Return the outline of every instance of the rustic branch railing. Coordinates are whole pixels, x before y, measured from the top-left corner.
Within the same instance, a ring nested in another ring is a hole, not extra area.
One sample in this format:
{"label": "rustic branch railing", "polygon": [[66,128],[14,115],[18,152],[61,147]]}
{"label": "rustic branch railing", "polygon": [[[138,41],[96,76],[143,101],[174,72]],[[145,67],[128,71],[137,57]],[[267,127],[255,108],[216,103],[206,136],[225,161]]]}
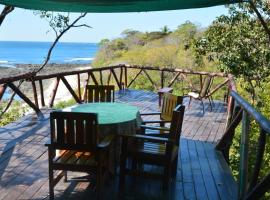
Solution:
{"label": "rustic branch railing", "polygon": [[[264,151],[265,153],[266,140],[266,136],[270,136],[270,121],[264,117],[261,113],[257,112],[253,106],[252,106],[239,95],[235,90],[235,85],[233,85],[229,88],[231,89],[228,107],[229,112],[228,115],[228,121],[226,130],[223,136],[219,142],[216,146],[216,149],[221,151],[229,165],[229,151],[232,143],[236,128],[242,120],[242,126],[240,146],[240,152],[238,188],[238,198],[252,200],[261,198],[269,190],[270,186],[270,173],[265,177],[259,181],[259,174],[262,166]],[[253,169],[250,173],[248,170],[249,155],[248,153],[249,149],[251,122],[252,118],[260,128],[259,136],[257,146],[256,158]]]}
{"label": "rustic branch railing", "polygon": [[[83,102],[85,97],[85,92],[81,93],[81,85],[82,75],[85,73],[86,77],[83,84],[83,89],[91,81],[97,85],[109,84],[113,81],[116,86],[120,89],[131,87],[138,77],[144,75],[156,91],[159,87],[164,87],[166,86],[171,87],[179,81],[181,81],[189,75],[194,75],[199,76],[200,81],[204,75],[227,78],[225,74],[221,73],[198,72],[190,70],[176,69],[152,67],[147,66],[145,67],[139,66],[120,65],[116,66],[112,66],[99,68],[78,70],[45,75],[36,75],[34,72],[12,77],[0,79],[0,101],[8,86],[10,88],[39,115],[41,115],[40,108],[45,106],[44,84],[43,82],[48,79],[54,79],[55,82],[51,92],[50,98],[48,102],[48,107],[53,107],[58,88],[60,82],[62,82],[68,90],[77,103]],[[19,89],[13,84],[13,82],[24,80],[31,83],[32,91],[32,100],[28,97]],[[65,77],[75,75],[77,78],[77,86],[74,90]],[[152,70],[160,74],[158,83],[154,80],[150,74],[149,74]],[[223,83],[219,84],[212,92],[211,94],[217,91],[227,83],[228,79],[226,79]],[[165,83],[166,79],[165,73],[172,74],[173,76],[168,82],[168,84]],[[135,70],[139,70],[139,72],[135,72],[135,77],[130,76]],[[191,83],[186,79],[187,82]]]}

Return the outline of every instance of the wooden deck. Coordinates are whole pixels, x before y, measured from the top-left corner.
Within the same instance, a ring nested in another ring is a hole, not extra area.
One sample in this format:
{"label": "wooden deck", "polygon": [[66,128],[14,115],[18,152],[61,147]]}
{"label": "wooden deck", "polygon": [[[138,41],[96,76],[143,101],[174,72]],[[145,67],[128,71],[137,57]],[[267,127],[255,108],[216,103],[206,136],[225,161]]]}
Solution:
{"label": "wooden deck", "polygon": [[[214,150],[214,143],[220,139],[224,130],[226,114],[226,106],[223,102],[215,101],[215,106],[211,112],[209,106],[206,102],[206,112],[203,114],[201,105],[194,101],[191,107],[186,109],[183,127],[183,132],[181,140],[181,151],[179,155],[179,160],[177,176],[165,193],[161,188],[161,183],[150,180],[128,178],[126,190],[125,198],[129,200],[138,199],[188,199],[237,199],[237,187],[229,169],[220,153]],[[48,199],[48,169],[47,150],[43,144],[49,139],[49,121],[48,119],[50,110],[43,110],[45,116],[45,120],[39,120],[33,115],[29,115],[20,119],[20,120],[7,126],[0,128],[0,199]],[[94,199],[95,195],[95,183],[90,182],[85,178],[85,174],[73,173],[69,173],[69,180],[67,183],[61,182],[55,187],[56,199]],[[142,112],[156,111],[158,108],[158,96],[152,92],[129,90],[124,92],[118,92],[116,95],[116,102],[123,102],[138,106]],[[110,180],[105,186],[103,199],[118,199],[118,179],[116,175],[116,179]],[[155,168],[150,170],[159,170]]]}

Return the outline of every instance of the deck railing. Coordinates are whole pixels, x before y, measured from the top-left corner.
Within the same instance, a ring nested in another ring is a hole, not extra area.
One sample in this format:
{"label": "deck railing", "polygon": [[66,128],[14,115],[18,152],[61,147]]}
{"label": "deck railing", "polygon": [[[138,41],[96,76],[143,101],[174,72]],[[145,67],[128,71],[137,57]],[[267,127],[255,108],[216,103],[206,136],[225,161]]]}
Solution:
{"label": "deck railing", "polygon": [[[266,137],[270,135],[270,121],[266,118],[260,113],[237,93],[235,86],[232,81],[229,82],[233,84],[230,87],[230,96],[228,104],[228,116],[227,127],[223,136],[219,142],[216,146],[216,149],[222,152],[224,157],[229,165],[229,153],[235,134],[236,129],[240,124],[241,128],[240,151],[239,171],[238,186],[238,199],[248,199],[246,200],[260,199],[269,190],[270,186],[270,172],[265,177],[259,178],[263,162],[266,144]],[[256,125],[259,127],[259,135],[258,139],[256,143],[256,152],[252,152],[253,155],[255,155],[255,159],[254,163],[249,164],[250,160],[250,144],[251,132],[252,126]],[[249,171],[250,167],[248,166],[253,166],[253,170]],[[252,123],[253,120],[256,123]]]}
{"label": "deck railing", "polygon": [[[64,84],[77,103],[83,102],[85,95],[85,91],[81,95],[81,88],[85,88],[84,86],[91,83],[98,85],[115,84],[119,89],[130,88],[140,77],[145,76],[144,83],[145,85],[145,80],[149,80],[151,87],[155,90],[164,87],[173,87],[174,84],[181,83],[185,83],[189,87],[193,88],[197,84],[200,89],[202,86],[203,76],[211,76],[223,79],[211,90],[210,95],[214,93],[225,85],[229,80],[225,74],[221,73],[198,72],[190,70],[176,69],[152,67],[133,66],[125,65],[118,65],[107,67],[79,70],[43,75],[38,75],[31,73],[0,79],[0,102],[3,96],[3,95],[8,87],[11,89],[38,114],[41,115],[40,108],[46,106],[45,104],[44,89],[43,82],[49,79],[54,79],[54,86],[50,92],[50,98],[47,106],[52,108],[60,81]],[[77,75],[77,88],[72,88],[66,77],[73,75]],[[24,81],[29,85],[28,88],[31,88],[31,92],[20,89],[16,84],[16,83]],[[39,87],[36,87],[38,83]]]}

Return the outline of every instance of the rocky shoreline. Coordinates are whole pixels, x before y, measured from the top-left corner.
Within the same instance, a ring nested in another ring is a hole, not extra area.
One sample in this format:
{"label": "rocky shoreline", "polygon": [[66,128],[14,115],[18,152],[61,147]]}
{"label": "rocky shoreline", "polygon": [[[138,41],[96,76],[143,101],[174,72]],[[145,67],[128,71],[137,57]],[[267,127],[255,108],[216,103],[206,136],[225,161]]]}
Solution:
{"label": "rocky shoreline", "polygon": [[[9,67],[1,66],[0,64],[0,79],[2,78],[6,78],[19,75],[26,73],[32,72],[37,69],[40,68],[41,65],[35,64],[16,64],[15,67]],[[88,64],[68,64],[70,63],[64,64],[57,64],[51,63],[53,64],[49,64],[42,69],[40,73],[38,73],[38,75],[51,74],[62,72],[72,71],[76,69],[84,69],[91,68],[90,63]]]}

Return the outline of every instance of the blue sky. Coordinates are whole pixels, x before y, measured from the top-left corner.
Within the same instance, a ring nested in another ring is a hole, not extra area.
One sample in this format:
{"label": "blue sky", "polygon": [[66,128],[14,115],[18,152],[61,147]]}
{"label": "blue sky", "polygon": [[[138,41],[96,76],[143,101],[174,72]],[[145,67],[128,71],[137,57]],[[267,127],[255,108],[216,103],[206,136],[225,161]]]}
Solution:
{"label": "blue sky", "polygon": [[[81,21],[93,27],[92,29],[84,28],[77,28],[70,31],[60,40],[64,42],[99,42],[100,40],[105,38],[112,39],[120,36],[121,32],[126,29],[132,29],[142,31],[155,31],[166,25],[172,30],[181,24],[188,20],[202,27],[206,27],[219,15],[227,13],[227,9],[223,6],[219,6],[215,7],[199,9],[180,10],[174,11],[152,12],[132,13],[110,14],[92,14],[90,13]],[[5,41],[51,41],[55,38],[52,32],[48,33],[49,27],[46,22],[33,14],[33,11],[16,8],[6,19],[0,28],[0,40]],[[2,10],[4,6],[0,6],[0,10]],[[77,14],[73,14],[74,17]]]}

